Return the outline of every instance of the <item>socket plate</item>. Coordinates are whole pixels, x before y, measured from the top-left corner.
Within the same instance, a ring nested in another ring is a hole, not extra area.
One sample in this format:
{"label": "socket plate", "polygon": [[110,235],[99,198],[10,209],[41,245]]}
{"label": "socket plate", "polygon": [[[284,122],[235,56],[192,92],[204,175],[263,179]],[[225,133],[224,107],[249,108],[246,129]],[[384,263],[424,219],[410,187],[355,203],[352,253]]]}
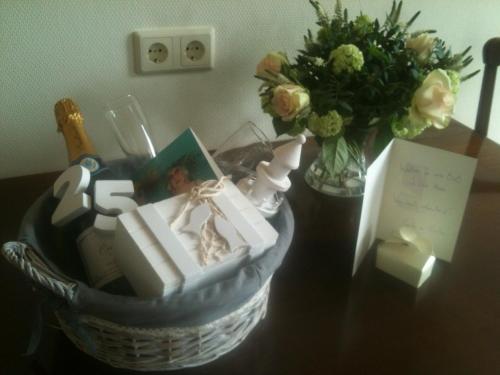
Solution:
{"label": "socket plate", "polygon": [[[206,69],[212,69],[214,65],[214,29],[209,26],[200,26],[198,27],[173,27],[144,30],[138,30],[133,33],[135,58],[135,69],[138,74],[167,72],[183,70]],[[151,55],[156,53],[154,47],[160,44],[167,48],[165,59],[151,59]]]}

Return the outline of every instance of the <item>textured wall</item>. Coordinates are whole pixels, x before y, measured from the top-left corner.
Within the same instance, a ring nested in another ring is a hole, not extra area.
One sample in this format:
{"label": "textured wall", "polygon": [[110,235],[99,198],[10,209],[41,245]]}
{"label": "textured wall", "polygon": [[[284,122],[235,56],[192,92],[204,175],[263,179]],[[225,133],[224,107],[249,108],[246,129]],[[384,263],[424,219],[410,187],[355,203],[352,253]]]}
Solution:
{"label": "textured wall", "polygon": [[[261,113],[257,95],[258,82],[253,77],[255,65],[268,50],[279,49],[288,51],[291,58],[302,43],[302,36],[308,27],[315,29],[313,11],[306,0],[136,0],[41,0],[37,1],[0,0],[0,178],[61,169],[66,165],[66,154],[61,136],[56,133],[52,105],[62,97],[71,96],[78,102],[85,116],[89,132],[97,148],[106,159],[120,156],[120,151],[102,113],[105,102],[131,92],[139,98],[153,128],[156,146],[160,148],[187,126],[192,126],[208,147],[215,147],[222,139],[246,120],[253,120],[271,134],[268,117]],[[214,25],[216,32],[216,52],[215,69],[207,72],[165,74],[150,76],[137,76],[133,71],[130,33],[137,29],[176,25]],[[423,28],[432,27],[458,51],[469,44],[474,45],[475,67],[481,67],[480,50],[485,40],[499,33],[496,15],[500,14],[500,1],[483,0],[479,8],[477,2],[451,0],[435,1],[405,1],[405,18],[420,8],[424,12],[416,26]],[[480,80],[476,79],[463,88],[456,113],[459,120],[470,125],[474,123]],[[354,15],[362,8],[369,15],[382,17],[390,5],[390,0],[344,1]],[[500,140],[500,125],[490,133],[496,140]],[[498,121],[500,110],[494,114],[493,123]],[[329,9],[334,2],[325,0]]]}

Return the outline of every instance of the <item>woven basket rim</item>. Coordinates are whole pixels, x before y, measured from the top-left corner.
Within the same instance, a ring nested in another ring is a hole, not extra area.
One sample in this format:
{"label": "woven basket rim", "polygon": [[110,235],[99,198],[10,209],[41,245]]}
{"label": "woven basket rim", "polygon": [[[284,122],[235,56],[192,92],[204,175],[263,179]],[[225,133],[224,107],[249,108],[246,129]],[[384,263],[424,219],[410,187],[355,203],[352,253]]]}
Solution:
{"label": "woven basket rim", "polygon": [[[289,202],[285,199],[275,221],[275,227],[280,234],[276,246],[268,250],[260,257],[241,268],[235,273],[220,281],[186,293],[179,293],[166,298],[149,299],[147,300],[136,297],[112,295],[89,287],[84,283],[68,278],[60,273],[53,263],[44,257],[43,251],[34,246],[29,247],[44,260],[41,261],[50,272],[52,282],[46,283],[41,283],[43,288],[66,300],[69,305],[83,314],[88,314],[127,325],[146,326],[164,325],[170,321],[175,325],[187,326],[191,324],[202,324],[207,311],[214,311],[213,315],[223,316],[229,308],[233,310],[237,308],[256,292],[264,282],[280,265],[292,240],[294,221]],[[33,218],[41,208],[47,195],[40,197],[27,214],[21,239],[33,236]],[[34,271],[24,272],[29,278],[40,284],[40,278],[36,274],[39,267],[35,264]],[[117,309],[123,310],[123,305],[127,305],[127,309],[117,320],[111,317]],[[60,293],[61,285],[67,292]],[[136,318],[136,313],[141,315],[144,319]],[[25,263],[30,263],[30,259],[25,259]],[[162,320],[158,325],[156,319]],[[31,243],[26,240],[22,243]],[[217,309],[222,310],[218,314]],[[13,263],[20,261],[16,259]]]}

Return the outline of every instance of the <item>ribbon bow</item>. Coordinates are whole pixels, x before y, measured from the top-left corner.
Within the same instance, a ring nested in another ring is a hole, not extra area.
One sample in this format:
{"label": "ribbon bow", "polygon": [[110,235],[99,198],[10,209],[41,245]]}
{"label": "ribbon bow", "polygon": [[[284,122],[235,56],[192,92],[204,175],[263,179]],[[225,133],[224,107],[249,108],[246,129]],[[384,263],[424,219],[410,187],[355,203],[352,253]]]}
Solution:
{"label": "ribbon bow", "polygon": [[205,181],[198,185],[194,186],[188,194],[188,203],[190,202],[194,204],[199,203],[205,203],[213,197],[218,195],[224,188],[224,181],[230,179],[226,176],[222,176],[219,180],[209,180]]}
{"label": "ribbon bow", "polygon": [[413,245],[416,249],[422,253],[430,256],[434,256],[433,247],[431,241],[426,238],[419,236],[417,231],[413,227],[404,226],[399,228],[398,235],[389,240],[385,241],[388,243],[396,243],[409,245]]}
{"label": "ribbon bow", "polygon": [[186,197],[186,202],[175,218],[171,223],[171,227],[193,207],[191,214],[198,209],[203,212],[200,214],[201,220],[195,223],[193,221],[193,216],[191,216],[191,221],[182,230],[200,234],[200,257],[203,264],[208,264],[210,258],[220,259],[220,253],[227,253],[231,248],[228,243],[218,232],[215,217],[226,219],[222,212],[213,201],[212,198],[220,194],[224,188],[224,181],[229,180],[229,177],[224,176],[217,180],[207,180],[200,184],[193,187]]}

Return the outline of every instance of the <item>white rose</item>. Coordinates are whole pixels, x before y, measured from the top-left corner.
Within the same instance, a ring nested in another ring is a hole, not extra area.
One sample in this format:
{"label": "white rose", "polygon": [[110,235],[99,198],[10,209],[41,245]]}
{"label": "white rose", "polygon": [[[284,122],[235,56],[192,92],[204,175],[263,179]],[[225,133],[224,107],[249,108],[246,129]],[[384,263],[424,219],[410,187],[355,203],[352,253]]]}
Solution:
{"label": "white rose", "polygon": [[435,42],[435,38],[430,36],[430,34],[426,33],[422,33],[416,37],[408,39],[406,42],[406,48],[414,50],[417,54],[417,61],[422,63],[426,62],[429,58],[431,54],[434,47]]}
{"label": "white rose", "polygon": [[433,126],[439,129],[445,128],[448,124],[451,118],[453,111],[455,102],[455,98],[452,92],[452,84],[450,79],[444,70],[438,69],[431,72],[425,79],[420,87],[416,91],[412,99],[409,115],[410,121],[418,123],[422,123],[428,126]]}
{"label": "white rose", "polygon": [[276,87],[273,91],[273,96],[271,102],[273,111],[284,121],[288,121],[292,120],[303,110],[309,106],[310,100],[309,95],[303,87],[290,84],[284,84]]}
{"label": "white rose", "polygon": [[260,77],[268,78],[270,74],[268,73],[271,72],[277,74],[281,72],[282,65],[288,63],[286,56],[281,53],[277,52],[271,52],[266,55],[258,64],[256,70],[256,75]]}

